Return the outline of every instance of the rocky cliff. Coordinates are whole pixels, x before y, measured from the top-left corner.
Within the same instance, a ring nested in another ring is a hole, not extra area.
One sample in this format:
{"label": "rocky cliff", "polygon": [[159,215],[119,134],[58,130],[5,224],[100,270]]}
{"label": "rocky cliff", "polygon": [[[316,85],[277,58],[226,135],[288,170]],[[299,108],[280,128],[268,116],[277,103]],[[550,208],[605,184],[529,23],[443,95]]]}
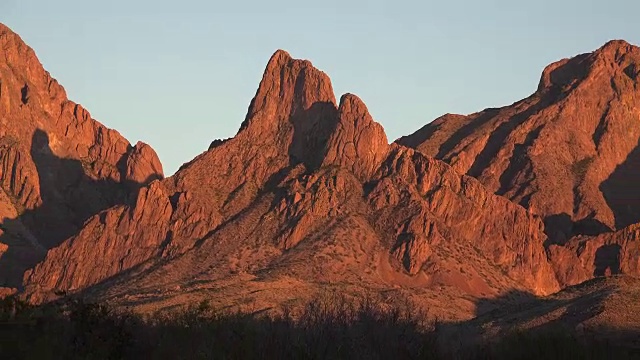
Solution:
{"label": "rocky cliff", "polygon": [[107,128],[93,119],[83,107],[68,100],[64,88],[43,69],[34,52],[11,30],[0,24],[0,134],[0,215],[2,219],[0,242],[0,286],[20,287],[23,271],[41,261],[47,250],[60,244],[68,237],[78,232],[85,221],[102,210],[126,202],[129,196],[151,180],[162,178],[162,167],[154,151],[143,142],[133,146],[116,131]]}

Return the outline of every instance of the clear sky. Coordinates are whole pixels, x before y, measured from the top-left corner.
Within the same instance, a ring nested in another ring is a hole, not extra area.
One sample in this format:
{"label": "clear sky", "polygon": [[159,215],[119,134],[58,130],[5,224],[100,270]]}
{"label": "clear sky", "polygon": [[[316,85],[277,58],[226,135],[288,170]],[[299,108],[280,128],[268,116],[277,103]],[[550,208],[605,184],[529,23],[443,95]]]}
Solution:
{"label": "clear sky", "polygon": [[331,76],[337,97],[346,92],[356,93],[365,101],[374,118],[384,126],[390,141],[414,131],[444,113],[471,113],[485,108],[507,105],[531,94],[536,88],[542,68],[555,60],[594,50],[610,39],[621,38],[635,44],[640,43],[638,20],[640,1],[634,0],[463,0],[436,1],[368,0],[272,1],[242,0],[222,2],[214,0],[120,0],[98,1],[76,0],[0,0],[0,21],[11,27],[34,49],[45,66],[64,86],[70,98],[86,107],[97,120],[119,131],[133,143],[139,139],[151,144],[159,154],[168,176],[181,165],[206,149],[213,139],[233,136],[241,124],[269,57],[278,47],[287,50],[295,57],[308,59]]}

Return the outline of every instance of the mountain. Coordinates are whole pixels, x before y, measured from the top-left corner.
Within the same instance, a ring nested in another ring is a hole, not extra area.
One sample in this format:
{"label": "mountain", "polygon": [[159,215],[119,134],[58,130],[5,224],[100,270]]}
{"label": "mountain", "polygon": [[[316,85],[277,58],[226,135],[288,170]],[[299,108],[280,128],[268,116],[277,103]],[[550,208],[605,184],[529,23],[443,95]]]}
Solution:
{"label": "mountain", "polygon": [[61,244],[64,240],[81,229],[85,220],[114,205],[125,203],[132,194],[152,180],[163,177],[162,167],[153,149],[142,142],[133,146],[116,131],[107,128],[93,119],[82,106],[68,100],[64,89],[42,67],[35,54],[18,36],[5,26],[0,24],[0,115],[0,219],[0,287],[20,288],[24,271],[43,259],[46,251]]}
{"label": "mountain", "polygon": [[468,116],[446,115],[425,126],[412,135],[399,139],[397,143],[417,149],[424,154],[445,161],[461,172],[476,178],[492,191],[526,207],[544,219],[550,239],[556,243],[563,243],[574,235],[595,235],[624,228],[640,221],[640,197],[637,184],[640,179],[640,169],[637,165],[640,158],[640,90],[638,86],[640,70],[640,49],[623,41],[611,41],[596,51],[553,63],[544,70],[537,90],[533,95],[510,106],[497,109],[489,109]]}
{"label": "mountain", "polygon": [[73,291],[93,286],[113,294],[126,294],[140,302],[165,300],[174,295],[207,296],[222,283],[234,283],[241,288],[265,287],[264,298],[274,297],[279,286],[294,286],[301,291],[286,294],[287,299],[276,299],[277,303],[315,293],[326,286],[344,285],[349,291],[427,289],[431,292],[489,296],[514,287],[543,295],[559,288],[545,254],[542,221],[520,206],[487,191],[476,179],[458,174],[449,166],[406,147],[389,144],[381,126],[373,121],[365,105],[356,95],[346,94],[336,103],[330,79],[308,61],[292,59],[285,51],[277,51],[269,61],[262,80],[238,134],[232,139],[214,142],[209,150],[181,168],[175,175],[142,188],[134,204],[111,208],[89,219],[81,231],[47,254],[47,258],[24,277],[32,299],[44,299],[56,290]]}
{"label": "mountain", "polygon": [[[208,150],[182,166],[176,174],[164,179],[156,153],[146,144],[131,145],[113,130],[109,131],[59,94],[62,88],[43,70],[32,51],[11,31],[3,27],[3,49],[22,48],[4,60],[0,100],[12,105],[2,109],[3,118],[26,124],[15,129],[20,163],[5,167],[33,182],[41,201],[27,211],[17,212],[15,180],[1,183],[7,196],[0,203],[7,210],[0,242],[9,245],[0,263],[14,264],[14,274],[25,272],[21,282],[7,283],[32,302],[45,302],[65,293],[74,293],[143,312],[169,309],[207,299],[217,307],[256,311],[295,306],[323,293],[338,293],[348,296],[376,296],[395,301],[407,298],[442,319],[463,319],[479,315],[485,303],[511,293],[544,296],[598,276],[619,273],[638,275],[640,260],[633,207],[609,206],[609,199],[628,200],[621,191],[634,189],[632,167],[634,132],[621,126],[634,126],[637,47],[614,41],[596,52],[556,63],[545,70],[537,93],[510,107],[488,110],[468,117],[447,115],[411,135],[390,144],[381,125],[375,122],[361,98],[349,93],[336,100],[329,77],[306,60],[297,60],[281,49],[272,55],[238,132],[233,138],[213,141]],[[604,192],[598,179],[608,179],[621,166],[624,170]],[[592,117],[605,124],[590,133]],[[625,137],[618,149],[613,137]],[[47,86],[39,83],[41,73]]]}
{"label": "mountain", "polygon": [[501,109],[489,109],[468,116],[446,115],[425,126],[412,135],[398,139],[398,143],[447,162],[460,172],[475,177],[490,190],[524,206],[544,220],[549,241],[546,245],[558,279],[562,285],[572,285],[606,273],[639,273],[638,224],[640,220],[640,167],[640,88],[640,49],[623,41],[611,41],[593,53],[585,54],[551,64],[543,72],[537,91],[526,99]]}

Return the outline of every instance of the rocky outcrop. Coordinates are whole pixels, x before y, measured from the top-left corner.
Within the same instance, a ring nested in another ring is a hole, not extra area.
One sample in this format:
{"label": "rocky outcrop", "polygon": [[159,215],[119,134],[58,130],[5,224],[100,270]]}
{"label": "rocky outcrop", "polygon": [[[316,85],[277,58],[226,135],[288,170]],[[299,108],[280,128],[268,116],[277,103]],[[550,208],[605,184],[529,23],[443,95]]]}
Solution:
{"label": "rocky outcrop", "polygon": [[640,224],[635,224],[616,232],[604,234],[595,237],[581,236],[573,238],[564,246],[552,245],[549,249],[550,256],[558,279],[564,286],[576,285],[592,278],[622,274],[640,276]]}
{"label": "rocky outcrop", "polygon": [[136,145],[131,148],[126,157],[126,165],[125,180],[134,184],[147,184],[155,180],[163,179],[163,168],[155,151],[151,146],[139,141]]}
{"label": "rocky outcrop", "polygon": [[161,255],[166,243],[170,238],[168,225],[172,210],[168,195],[160,182],[156,181],[139,192],[135,204],[130,207],[121,206],[105,211],[89,220],[78,234],[65,241],[62,245],[49,251],[46,260],[25,274],[26,284],[34,284],[27,291],[36,293],[39,288],[73,290],[95,284],[143,262],[154,256]]}
{"label": "rocky outcrop", "polygon": [[540,219],[521,207],[501,197],[491,194],[476,180],[467,176],[460,175],[444,163],[427,157],[410,149],[394,145],[391,155],[381,169],[378,182],[369,195],[369,200],[378,211],[376,218],[381,219],[380,223],[392,226],[386,233],[396,233],[395,255],[402,258],[407,270],[415,274],[417,266],[425,263],[431,248],[442,248],[454,251],[454,247],[473,248],[483,260],[501,269],[511,277],[526,285],[528,290],[540,294],[545,294],[555,291],[559,288],[545,254],[543,244],[546,239]]}
{"label": "rocky outcrop", "polygon": [[356,95],[346,94],[341,99],[338,111],[338,122],[336,128],[329,139],[323,165],[334,165],[346,168],[364,181],[370,178],[387,155],[388,147],[387,139],[382,126],[374,121],[368,112],[366,106]]}
{"label": "rocky outcrop", "polygon": [[[95,224],[93,231],[85,229],[64,244],[65,249],[49,253],[46,260],[25,278],[32,289],[75,288],[92,285],[121,270],[144,262],[154,256],[177,256],[192,248],[226,222],[242,212],[256,200],[260,193],[274,188],[290,170],[299,167],[312,169],[319,165],[327,137],[337,121],[335,99],[329,78],[306,61],[292,59],[285,51],[277,51],[269,61],[262,80],[238,134],[233,138],[216,144],[209,150],[181,168],[176,175],[161,182],[163,201],[172,206],[161,218],[141,218],[136,221],[112,221],[105,224],[103,219],[121,219],[124,214],[142,210],[150,211],[155,205],[142,202],[127,208],[113,208],[93,218],[88,224]],[[107,262],[121,265],[125,258],[130,259],[126,266],[109,266],[97,264],[86,264],[87,268],[66,271],[65,276],[51,281],[42,281],[64,261],[80,262],[93,255],[99,248],[86,246],[100,229],[118,229],[107,231],[102,235],[103,247],[116,248],[125,244],[129,247],[134,246],[136,238],[150,244],[162,245],[162,249],[152,251],[144,246],[135,257],[126,252],[113,252]],[[138,169],[156,169],[156,165],[145,146],[137,145],[130,158],[137,161]],[[140,180],[144,177],[128,170],[129,178]]]}
{"label": "rocky outcrop", "polygon": [[267,186],[272,186],[284,176],[283,172],[300,164],[310,169],[317,167],[321,161],[326,139],[336,122],[336,105],[331,83],[327,75],[313,67],[310,61],[292,59],[288,53],[279,50],[269,60],[259,87],[238,133],[234,138],[221,142],[181,168],[171,182],[176,192],[188,192],[192,195],[190,206],[197,202],[197,207],[214,209],[222,214],[218,217],[227,218],[235,214],[254,200],[259,190]]}
{"label": "rocky outcrop", "polygon": [[401,227],[398,231],[397,241],[392,251],[397,260],[401,262],[404,268],[412,275],[418,274],[426,264],[433,252],[431,247],[443,240],[437,229],[437,225],[433,222],[428,220],[425,222],[419,221],[425,218],[417,216],[409,220],[409,223]]}

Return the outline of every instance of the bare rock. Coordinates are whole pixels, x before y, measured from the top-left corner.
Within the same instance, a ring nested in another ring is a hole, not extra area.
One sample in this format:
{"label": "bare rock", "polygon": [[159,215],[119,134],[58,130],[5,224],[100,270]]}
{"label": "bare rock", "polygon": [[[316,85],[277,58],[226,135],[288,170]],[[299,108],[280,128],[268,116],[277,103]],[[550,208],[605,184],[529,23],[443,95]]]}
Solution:
{"label": "bare rock", "polygon": [[332,165],[348,168],[357,176],[362,179],[369,179],[385,158],[388,150],[388,142],[384,131],[381,125],[375,122],[369,114],[366,106],[356,95],[347,94],[342,96],[338,110],[338,123],[327,144],[327,151],[323,162],[323,166]]}

